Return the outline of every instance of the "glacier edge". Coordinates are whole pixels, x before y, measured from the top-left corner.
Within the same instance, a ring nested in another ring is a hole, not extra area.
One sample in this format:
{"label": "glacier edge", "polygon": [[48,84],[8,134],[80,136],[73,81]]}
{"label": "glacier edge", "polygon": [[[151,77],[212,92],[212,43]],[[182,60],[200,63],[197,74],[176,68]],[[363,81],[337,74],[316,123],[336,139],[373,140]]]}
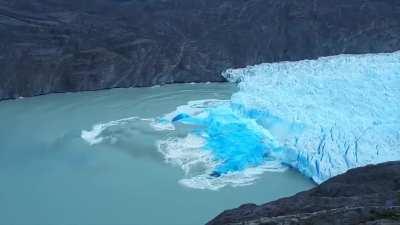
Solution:
{"label": "glacier edge", "polygon": [[318,183],[322,182],[351,168],[393,160],[400,159],[400,51],[395,53],[356,55],[344,55],[325,57],[314,60],[306,60],[295,62],[268,63],[239,69],[229,69],[222,75],[231,82],[237,82],[240,90],[232,96],[231,104],[245,116],[256,119],[259,124],[271,131],[281,147],[286,149],[284,154],[279,157],[282,162],[295,168]]}

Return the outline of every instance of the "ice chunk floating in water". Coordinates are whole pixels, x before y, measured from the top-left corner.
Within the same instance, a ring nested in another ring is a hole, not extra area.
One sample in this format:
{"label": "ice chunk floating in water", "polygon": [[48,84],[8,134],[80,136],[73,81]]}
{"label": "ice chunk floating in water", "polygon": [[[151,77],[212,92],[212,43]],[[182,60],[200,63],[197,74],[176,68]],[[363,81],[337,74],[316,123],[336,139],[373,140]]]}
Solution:
{"label": "ice chunk floating in water", "polygon": [[319,183],[324,181],[351,168],[392,160],[400,160],[400,51],[388,54],[342,55],[311,60],[265,64],[239,69],[230,69],[223,74],[229,81],[238,83],[239,91],[232,96],[231,101],[208,100],[192,102],[163,117],[153,124],[160,131],[164,126],[170,129],[179,124],[185,124],[191,126],[188,138],[171,138],[159,142],[160,152],[164,154],[168,162],[181,166],[187,172],[187,177],[180,182],[191,187],[217,189],[226,185],[235,186],[249,184],[263,171],[271,169],[281,169],[284,165],[292,167]]}

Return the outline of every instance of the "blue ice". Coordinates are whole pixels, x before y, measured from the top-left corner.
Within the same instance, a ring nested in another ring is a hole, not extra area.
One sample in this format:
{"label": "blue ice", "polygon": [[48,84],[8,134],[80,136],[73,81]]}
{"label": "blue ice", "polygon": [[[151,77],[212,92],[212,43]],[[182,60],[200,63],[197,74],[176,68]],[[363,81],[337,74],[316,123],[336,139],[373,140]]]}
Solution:
{"label": "blue ice", "polygon": [[293,62],[268,63],[239,69],[230,69],[223,73],[228,80],[238,84],[239,91],[233,95],[230,102],[224,105],[206,107],[201,116],[182,111],[172,121],[197,125],[193,131],[206,139],[206,147],[219,163],[212,175],[218,176],[226,173],[243,170],[250,167],[256,167],[272,159],[296,169],[316,182],[320,183],[351,168],[393,160],[400,160],[400,52],[383,54],[343,55]]}
{"label": "blue ice", "polygon": [[268,146],[265,142],[266,138],[262,133],[256,129],[249,127],[248,120],[237,115],[227,106],[221,106],[207,109],[207,117],[201,117],[191,116],[185,113],[181,113],[174,117],[172,121],[198,126],[194,132],[206,139],[206,144],[205,148],[212,151],[215,159],[221,163],[219,164],[210,175],[217,176],[231,172],[240,171],[250,167],[255,167],[261,165],[264,161],[268,151]]}

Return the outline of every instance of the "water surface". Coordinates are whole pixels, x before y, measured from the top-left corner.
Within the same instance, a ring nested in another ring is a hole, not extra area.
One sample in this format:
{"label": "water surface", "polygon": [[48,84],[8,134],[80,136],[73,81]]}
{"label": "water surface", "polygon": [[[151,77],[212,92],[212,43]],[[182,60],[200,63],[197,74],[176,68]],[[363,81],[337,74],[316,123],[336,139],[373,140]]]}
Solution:
{"label": "water surface", "polygon": [[155,132],[144,123],[137,123],[124,130],[118,129],[110,130],[117,139],[91,146],[81,138],[81,132],[92,128],[94,124],[131,117],[154,118],[170,112],[192,100],[211,99],[229,99],[235,88],[230,84],[181,84],[160,87],[120,89],[92,92],[58,94],[0,102],[0,224],[9,225],[83,224],[100,225],[137,224],[144,225],[171,224],[194,225],[203,224],[224,210],[249,202],[260,204],[310,188],[314,185],[310,180],[291,170],[284,172],[265,172],[254,185],[242,187],[226,187],[217,191],[193,189],[183,186],[178,182],[184,175],[181,169],[164,162],[163,156],[157,151],[156,141],[169,134]]}

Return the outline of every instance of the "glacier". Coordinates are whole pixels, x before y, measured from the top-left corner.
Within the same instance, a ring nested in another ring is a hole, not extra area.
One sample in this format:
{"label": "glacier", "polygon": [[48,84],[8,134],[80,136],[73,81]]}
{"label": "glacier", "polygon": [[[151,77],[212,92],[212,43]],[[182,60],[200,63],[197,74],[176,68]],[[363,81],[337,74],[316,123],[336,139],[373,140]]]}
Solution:
{"label": "glacier", "polygon": [[113,130],[130,124],[145,123],[155,132],[162,134],[155,144],[159,153],[163,155],[165,162],[181,168],[184,172],[184,177],[178,182],[185,186],[200,189],[216,190],[228,186],[236,187],[253,184],[266,171],[284,171],[289,168],[293,168],[319,184],[336,175],[343,173],[352,168],[394,160],[400,160],[400,51],[392,53],[355,55],[341,55],[294,62],[267,63],[235,69],[226,70],[222,75],[230,82],[237,84],[238,89],[229,100],[207,99],[192,101],[177,107],[174,111],[156,118],[141,118],[136,116],[94,125],[91,130],[83,130],[81,136],[90,146],[105,142],[113,144],[118,138]]}
{"label": "glacier", "polygon": [[298,62],[286,62],[254,66],[243,69],[225,71],[224,76],[232,82],[238,82],[240,91],[232,96],[232,103],[243,115],[256,119],[258,123],[270,131],[280,147],[286,149],[281,162],[295,168],[318,183],[322,182],[351,168],[387,161],[400,159],[400,52],[386,54],[344,55],[321,58],[317,60],[306,60]]}
{"label": "glacier", "polygon": [[159,151],[164,154],[166,161],[181,166],[189,177],[181,181],[186,185],[197,188],[217,189],[227,185],[237,186],[250,184],[265,170],[281,170],[287,167],[295,169],[319,183],[352,168],[394,160],[400,160],[400,51],[395,53],[355,55],[341,55],[294,62],[267,63],[243,68],[226,70],[222,75],[231,82],[237,83],[239,90],[232,97],[230,101],[208,100],[191,102],[158,119],[153,125],[157,129],[183,129],[179,126],[187,126],[189,131],[187,138],[177,137],[159,141]]}

